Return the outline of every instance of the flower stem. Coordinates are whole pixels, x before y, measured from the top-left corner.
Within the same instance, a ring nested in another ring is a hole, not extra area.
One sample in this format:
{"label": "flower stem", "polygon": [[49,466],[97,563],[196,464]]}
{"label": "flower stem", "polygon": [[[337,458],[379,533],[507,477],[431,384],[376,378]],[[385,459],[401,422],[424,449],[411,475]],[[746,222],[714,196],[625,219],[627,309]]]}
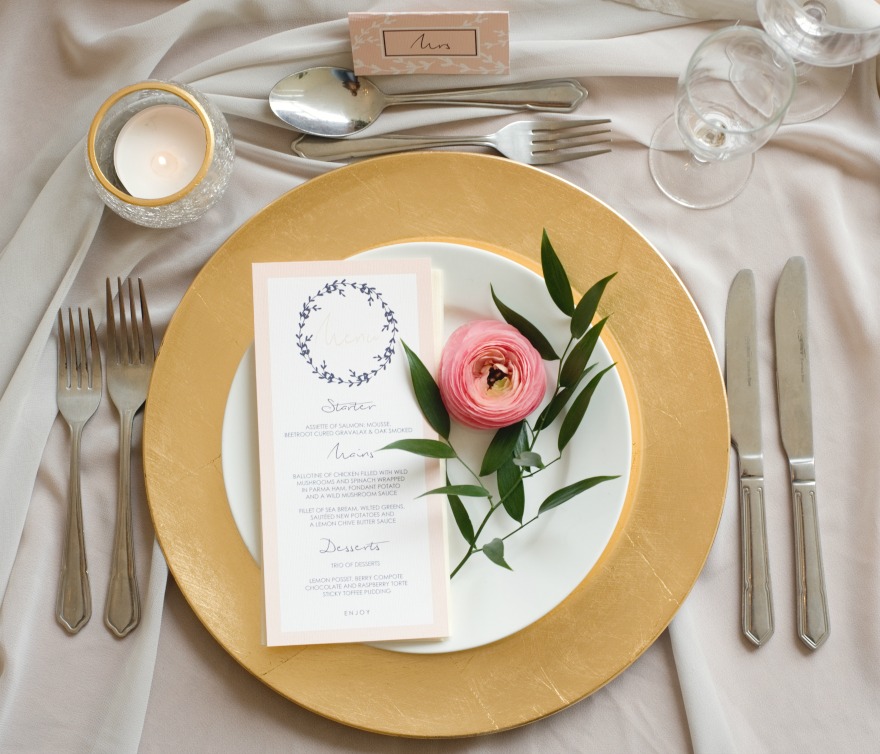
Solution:
{"label": "flower stem", "polygon": [[[447,439],[447,443],[452,451],[455,453],[455,457],[461,464],[471,475],[475,480],[479,486],[486,490],[485,484],[483,486],[480,476],[470,468],[470,467],[458,454],[452,446]],[[489,498],[491,501],[491,494]]]}
{"label": "flower stem", "polygon": [[537,520],[540,514],[536,514],[534,517],[525,522],[520,524],[517,528],[513,530],[500,539],[503,541],[520,531],[530,524]]}
{"label": "flower stem", "polygon": [[[450,580],[456,575],[473,554],[482,551],[482,547],[477,547],[476,543],[492,515],[503,503],[506,498],[516,487],[512,489],[505,495],[494,501],[492,495],[488,495],[490,506],[474,535],[473,542],[464,556],[450,573]],[[575,338],[571,336],[559,360],[554,397],[559,393],[561,373],[565,358],[575,342]],[[527,421],[525,424],[531,437],[528,447],[529,452],[533,450],[541,432],[541,427],[536,432]],[[478,474],[474,472],[456,452],[456,458],[484,490],[488,491]],[[521,474],[521,480],[527,479],[552,465],[561,459],[561,454],[542,467],[528,473]],[[536,520],[539,516],[535,514],[533,518],[523,523],[503,537],[502,542]]]}
{"label": "flower stem", "polygon": [[476,547],[476,542],[491,517],[498,508],[502,505],[504,500],[511,494],[512,490],[500,498],[495,503],[490,496],[490,507],[474,534],[474,544],[471,544],[468,551],[462,559],[449,575],[451,580],[472,555],[482,550],[482,547]]}
{"label": "flower stem", "polygon": [[559,385],[561,374],[562,369],[567,355],[572,346],[575,342],[575,338],[571,336],[559,360],[557,371],[556,388],[556,392],[560,391],[559,390]]}
{"label": "flower stem", "polygon": [[[451,580],[464,565],[471,556],[476,553],[482,551],[482,547],[477,548],[472,545],[467,553],[453,570],[450,575]],[[527,521],[522,523],[516,528],[501,538],[502,541],[506,540],[538,519],[540,514],[536,514],[535,516]],[[489,513],[484,521],[485,522],[491,514],[491,512]]]}

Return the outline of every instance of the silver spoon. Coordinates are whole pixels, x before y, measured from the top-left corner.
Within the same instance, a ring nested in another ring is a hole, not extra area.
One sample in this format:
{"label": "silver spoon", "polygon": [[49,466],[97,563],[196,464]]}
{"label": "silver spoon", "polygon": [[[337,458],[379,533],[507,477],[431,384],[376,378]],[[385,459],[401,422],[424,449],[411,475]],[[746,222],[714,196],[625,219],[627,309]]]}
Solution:
{"label": "silver spoon", "polygon": [[587,91],[575,80],[545,81],[462,90],[385,95],[369,78],[359,77],[349,70],[332,67],[315,67],[287,76],[273,87],[269,96],[270,107],[281,120],[304,133],[326,137],[345,137],[359,132],[371,124],[387,106],[403,104],[444,104],[471,105],[540,111],[571,112],[587,95]]}

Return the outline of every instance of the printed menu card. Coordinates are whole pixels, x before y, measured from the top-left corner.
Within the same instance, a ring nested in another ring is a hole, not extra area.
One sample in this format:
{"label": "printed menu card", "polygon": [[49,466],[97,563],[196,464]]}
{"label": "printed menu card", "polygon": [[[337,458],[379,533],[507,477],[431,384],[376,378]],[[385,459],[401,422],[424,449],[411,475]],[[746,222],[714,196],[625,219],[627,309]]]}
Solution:
{"label": "printed menu card", "polygon": [[418,496],[445,483],[440,462],[396,450],[379,450],[395,440],[433,437],[414,398],[403,342],[433,370],[435,345],[430,260],[417,259],[355,259],[338,262],[254,263],[253,271],[263,570],[266,644],[270,646],[410,639],[436,639],[448,636],[448,591],[444,496]]}

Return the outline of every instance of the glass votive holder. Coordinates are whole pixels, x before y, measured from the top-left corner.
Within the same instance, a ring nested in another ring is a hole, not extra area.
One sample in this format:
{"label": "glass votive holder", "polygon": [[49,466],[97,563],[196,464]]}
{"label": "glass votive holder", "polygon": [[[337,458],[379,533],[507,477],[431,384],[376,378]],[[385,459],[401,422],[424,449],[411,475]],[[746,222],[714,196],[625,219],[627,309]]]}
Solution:
{"label": "glass votive holder", "polygon": [[[234,141],[227,122],[221,111],[202,94],[182,83],[148,80],[121,89],[108,98],[96,113],[88,133],[86,153],[88,173],[102,201],[112,210],[125,219],[142,226],[157,228],[176,227],[198,219],[220,199],[230,180],[234,158]],[[118,173],[119,148],[125,146],[127,181],[146,185],[148,189],[126,187]],[[182,108],[195,116],[184,114],[173,108]],[[163,186],[173,186],[165,196]],[[173,175],[179,173],[176,184]]]}

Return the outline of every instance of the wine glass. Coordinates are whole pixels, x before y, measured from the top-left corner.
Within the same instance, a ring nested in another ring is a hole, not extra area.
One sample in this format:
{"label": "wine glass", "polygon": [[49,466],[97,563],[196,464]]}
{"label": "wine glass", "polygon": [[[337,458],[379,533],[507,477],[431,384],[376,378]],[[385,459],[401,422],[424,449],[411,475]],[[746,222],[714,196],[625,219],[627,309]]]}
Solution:
{"label": "wine glass", "polygon": [[795,68],[791,58],[777,42],[761,30],[743,26],[733,26],[719,30],[705,39],[695,51],[685,71],[679,78],[674,113],[655,130],[649,150],[649,167],[655,183],[671,199],[690,208],[708,208],[722,205],[737,196],[745,186],[751,173],[755,152],[769,140],[780,124],[795,91]]}
{"label": "wine glass", "polygon": [[795,60],[798,77],[797,92],[785,120],[786,123],[799,123],[815,119],[832,109],[844,95],[852,76],[853,64],[867,60],[880,52],[880,4],[875,0],[757,0],[758,15],[765,30],[778,41]]}

